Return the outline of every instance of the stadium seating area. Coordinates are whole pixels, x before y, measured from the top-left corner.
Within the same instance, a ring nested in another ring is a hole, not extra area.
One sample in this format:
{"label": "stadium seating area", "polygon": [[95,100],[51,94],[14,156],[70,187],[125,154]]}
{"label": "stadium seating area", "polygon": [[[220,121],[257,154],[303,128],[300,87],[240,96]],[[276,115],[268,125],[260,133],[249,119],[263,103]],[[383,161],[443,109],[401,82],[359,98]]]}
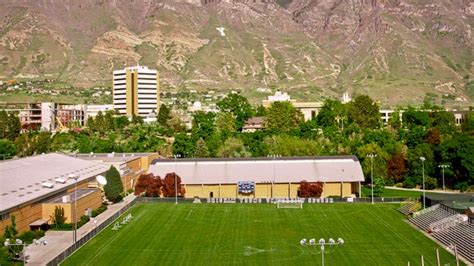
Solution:
{"label": "stadium seating area", "polygon": [[409,215],[417,211],[421,208],[421,203],[417,202],[410,202],[405,204],[400,208],[398,210],[405,215]]}
{"label": "stadium seating area", "polygon": [[429,211],[409,219],[412,223],[424,231],[428,230],[430,224],[438,221],[453,215],[452,213],[447,211],[442,208],[439,208],[439,205],[436,205],[429,208],[433,208],[429,210]]}
{"label": "stadium seating area", "polygon": [[441,205],[438,204],[414,214],[409,220],[411,222],[423,231],[427,231],[432,234],[433,237],[451,249],[454,249],[455,245],[459,255],[460,255],[472,263],[474,263],[474,225],[466,220],[464,222],[457,218],[460,222],[453,223],[438,231],[432,233],[430,229],[435,224],[443,223],[442,220],[451,220],[447,217],[453,217],[452,222],[456,216],[461,216],[458,214],[453,214],[453,212],[448,210]]}
{"label": "stadium seating area", "polygon": [[432,234],[433,237],[448,247],[452,247],[452,245],[456,245],[457,250],[460,255],[467,259],[471,262],[474,262],[474,224],[466,223],[462,223],[450,228]]}

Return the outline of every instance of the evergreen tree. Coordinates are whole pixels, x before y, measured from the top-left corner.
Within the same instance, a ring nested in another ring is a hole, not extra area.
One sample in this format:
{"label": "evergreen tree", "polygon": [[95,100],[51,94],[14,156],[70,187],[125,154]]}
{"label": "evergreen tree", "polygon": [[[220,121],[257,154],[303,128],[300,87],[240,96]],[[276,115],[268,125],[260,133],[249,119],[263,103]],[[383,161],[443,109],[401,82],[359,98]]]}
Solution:
{"label": "evergreen tree", "polygon": [[6,137],[8,121],[8,115],[6,111],[5,110],[1,110],[0,113],[0,138],[4,138]]}
{"label": "evergreen tree", "polygon": [[105,132],[105,119],[103,114],[100,110],[95,118],[94,123],[94,130],[92,131],[101,133]]}
{"label": "evergreen tree", "polygon": [[20,135],[21,129],[21,124],[20,120],[18,116],[12,113],[8,115],[8,118],[6,132],[6,137],[11,140],[13,141]]}
{"label": "evergreen tree", "polygon": [[104,117],[104,127],[106,132],[114,131],[115,129],[115,120],[114,116],[113,111],[107,111]]}
{"label": "evergreen tree", "polygon": [[166,127],[167,126],[167,122],[170,117],[170,109],[164,104],[163,103],[160,107],[159,112],[157,118],[157,122],[161,125]]}
{"label": "evergreen tree", "polygon": [[107,170],[106,177],[107,183],[104,187],[104,191],[107,199],[112,202],[116,203],[122,200],[122,196],[121,195],[123,191],[123,186],[120,174],[117,169],[113,166],[112,165],[108,171]]}

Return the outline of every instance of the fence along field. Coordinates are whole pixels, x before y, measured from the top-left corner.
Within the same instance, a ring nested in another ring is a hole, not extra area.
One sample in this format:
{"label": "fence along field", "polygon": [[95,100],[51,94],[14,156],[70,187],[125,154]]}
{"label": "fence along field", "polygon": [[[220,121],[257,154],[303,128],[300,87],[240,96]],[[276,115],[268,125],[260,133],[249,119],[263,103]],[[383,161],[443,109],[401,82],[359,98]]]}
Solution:
{"label": "fence along field", "polygon": [[110,226],[66,260],[62,265],[145,265],[221,265],[225,264],[282,265],[318,265],[322,262],[319,247],[301,246],[298,242],[304,238],[344,238],[345,245],[327,249],[325,253],[325,261],[327,265],[407,265],[408,260],[413,265],[421,265],[420,256],[424,256],[426,265],[436,265],[436,248],[440,249],[441,265],[455,265],[455,258],[441,247],[408,224],[402,214],[395,211],[399,204],[381,204],[377,205],[355,204],[304,204],[303,209],[277,209],[274,204],[196,204],[142,203],[133,207],[126,215],[131,212],[134,218],[128,223],[115,230]]}

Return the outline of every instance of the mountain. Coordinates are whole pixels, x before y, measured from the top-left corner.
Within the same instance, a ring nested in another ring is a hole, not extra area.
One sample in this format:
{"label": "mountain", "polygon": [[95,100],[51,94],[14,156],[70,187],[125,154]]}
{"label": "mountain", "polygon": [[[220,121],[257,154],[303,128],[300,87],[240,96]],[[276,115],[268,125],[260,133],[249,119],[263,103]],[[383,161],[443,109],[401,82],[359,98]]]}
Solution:
{"label": "mountain", "polygon": [[[0,0],[0,79],[21,78],[41,79],[46,78],[81,86],[110,85],[112,70],[135,64],[146,65],[160,71],[164,90],[176,89],[213,90],[223,91],[238,90],[253,99],[260,99],[265,96],[258,88],[281,89],[289,92],[295,98],[311,100],[327,97],[338,97],[347,91],[357,94],[365,93],[387,105],[422,102],[426,95],[436,102],[443,99],[449,104],[470,105],[474,96],[474,81],[472,27],[474,23],[474,3],[468,0],[266,0],[81,0]],[[223,26],[225,37],[218,31]]]}

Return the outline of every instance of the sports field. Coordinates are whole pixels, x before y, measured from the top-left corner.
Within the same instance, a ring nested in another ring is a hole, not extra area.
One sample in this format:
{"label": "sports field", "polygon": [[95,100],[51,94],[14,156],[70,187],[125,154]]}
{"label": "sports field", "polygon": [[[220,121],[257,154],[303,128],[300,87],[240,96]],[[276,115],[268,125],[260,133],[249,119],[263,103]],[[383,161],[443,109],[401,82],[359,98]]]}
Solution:
{"label": "sports field", "polygon": [[[316,246],[300,246],[299,241],[304,238],[308,239],[313,238],[343,238],[345,242],[343,246],[328,248],[325,257],[326,265],[407,265],[407,260],[413,265],[420,265],[420,255],[424,255],[426,265],[435,265],[437,244],[410,226],[402,215],[395,210],[399,205],[379,204],[305,204],[303,209],[278,209],[272,204],[187,204],[155,203],[153,204],[138,204],[130,210],[134,217],[130,222],[116,231],[109,227],[66,260],[62,265],[256,265],[321,265],[320,249]],[[441,265],[455,265],[455,258],[439,246]]]}

